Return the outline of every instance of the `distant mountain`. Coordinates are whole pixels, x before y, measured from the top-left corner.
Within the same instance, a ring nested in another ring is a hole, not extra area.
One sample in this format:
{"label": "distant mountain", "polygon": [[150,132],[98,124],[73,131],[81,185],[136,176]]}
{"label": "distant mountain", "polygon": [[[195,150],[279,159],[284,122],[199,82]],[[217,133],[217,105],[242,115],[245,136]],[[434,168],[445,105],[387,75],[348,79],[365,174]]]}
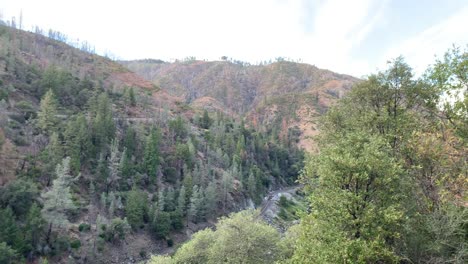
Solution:
{"label": "distant mountain", "polygon": [[328,107],[345,94],[358,79],[348,75],[338,74],[328,70],[323,70],[311,65],[286,61],[281,61],[266,65],[251,65],[247,66],[226,61],[191,61],[168,63],[158,60],[139,60],[135,61],[122,61],[121,64],[174,95],[184,98],[186,102],[197,108],[212,108],[222,110],[230,114],[246,117],[254,126],[261,124],[277,133],[279,137],[284,137],[291,133],[300,133],[299,145],[308,150],[312,150],[314,145],[311,139],[317,132],[315,121]]}

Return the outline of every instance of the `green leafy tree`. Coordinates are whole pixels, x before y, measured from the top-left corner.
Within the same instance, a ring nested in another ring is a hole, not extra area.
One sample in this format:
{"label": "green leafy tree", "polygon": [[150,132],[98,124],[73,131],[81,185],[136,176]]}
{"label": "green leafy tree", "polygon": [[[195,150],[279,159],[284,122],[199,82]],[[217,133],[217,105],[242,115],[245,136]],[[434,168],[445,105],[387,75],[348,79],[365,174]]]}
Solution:
{"label": "green leafy tree", "polygon": [[241,211],[226,218],[222,218],[216,225],[216,231],[205,229],[194,234],[191,240],[183,245],[176,253],[173,258],[174,263],[274,263],[282,258],[282,251],[280,247],[280,237],[278,232],[272,227],[263,222],[259,219],[258,214],[254,211]]}
{"label": "green leafy tree", "polygon": [[400,203],[404,193],[403,176],[400,167],[390,155],[391,149],[382,138],[361,133],[352,133],[344,136],[340,141],[327,144],[322,146],[320,154],[306,168],[305,180],[313,181],[315,186],[310,199],[313,213],[303,220],[303,234],[300,238],[294,257],[296,262],[335,263],[350,261],[354,263],[385,262],[393,262],[399,259],[392,249],[398,241],[400,234],[400,227],[404,212]]}

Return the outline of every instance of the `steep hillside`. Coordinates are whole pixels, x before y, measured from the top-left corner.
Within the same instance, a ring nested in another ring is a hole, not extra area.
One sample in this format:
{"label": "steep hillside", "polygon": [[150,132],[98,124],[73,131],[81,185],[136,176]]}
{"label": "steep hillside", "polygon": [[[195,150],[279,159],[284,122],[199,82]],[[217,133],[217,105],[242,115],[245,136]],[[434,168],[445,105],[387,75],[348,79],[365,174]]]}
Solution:
{"label": "steep hillside", "polygon": [[165,92],[164,84],[154,85],[116,63],[102,57],[84,52],[57,41],[38,35],[0,25],[0,257],[22,262],[47,258],[53,263],[69,263],[72,259],[78,263],[123,263],[145,260],[149,254],[158,254],[171,251],[172,246],[184,241],[192,232],[212,224],[218,216],[260,204],[263,197],[270,190],[293,183],[302,167],[303,153],[289,141],[277,141],[273,133],[266,133],[264,128],[239,121],[216,100],[199,98],[198,103],[213,106],[205,111],[187,104],[179,96]]}
{"label": "steep hillside", "polygon": [[280,138],[284,138],[291,134],[299,134],[299,145],[308,150],[313,148],[312,136],[316,135],[317,129],[315,125],[316,117],[324,113],[328,107],[349,90],[358,79],[347,75],[339,74],[326,70],[322,70],[314,66],[306,64],[282,61],[266,65],[246,65],[224,61],[207,62],[203,61],[193,61],[166,63],[158,60],[122,61],[125,66],[161,87],[165,87],[170,93],[184,98],[187,103],[191,103],[195,107],[204,107],[203,102],[207,103],[206,108],[217,107],[244,116],[254,124],[263,126],[273,131]]}

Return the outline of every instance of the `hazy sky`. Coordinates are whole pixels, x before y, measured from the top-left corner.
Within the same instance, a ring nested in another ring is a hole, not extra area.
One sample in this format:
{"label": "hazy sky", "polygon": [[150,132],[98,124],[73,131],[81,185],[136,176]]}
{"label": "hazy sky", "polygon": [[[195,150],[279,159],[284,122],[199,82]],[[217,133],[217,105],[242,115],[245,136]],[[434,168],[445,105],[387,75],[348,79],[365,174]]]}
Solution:
{"label": "hazy sky", "polygon": [[468,0],[462,0],[293,0],[151,0],[115,1],[83,0],[78,1],[56,0],[0,0],[0,11],[5,21],[14,16],[18,19],[21,9],[23,14],[23,28],[30,30],[34,24],[46,29],[51,28],[62,32],[73,38],[78,38],[92,43],[101,54],[108,51],[123,59],[159,58],[164,60],[179,59],[192,55],[200,59],[218,60],[222,55],[253,63],[282,56],[296,59],[338,72],[361,76],[385,67],[386,61],[399,55],[405,56],[408,63],[419,73],[434,61],[434,55],[441,55],[454,44],[461,46],[468,44]]}

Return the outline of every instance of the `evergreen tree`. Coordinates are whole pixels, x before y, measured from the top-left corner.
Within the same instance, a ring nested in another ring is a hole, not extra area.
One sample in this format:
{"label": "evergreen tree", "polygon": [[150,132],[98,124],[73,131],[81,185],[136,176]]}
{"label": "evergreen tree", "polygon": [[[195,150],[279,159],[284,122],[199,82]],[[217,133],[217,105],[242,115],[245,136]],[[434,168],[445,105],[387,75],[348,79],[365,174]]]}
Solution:
{"label": "evergreen tree", "polygon": [[96,99],[92,99],[90,103],[90,109],[92,120],[92,131],[91,136],[92,142],[95,148],[94,154],[102,152],[114,137],[115,131],[115,126],[112,113],[112,106],[107,94],[108,93],[101,93]]}
{"label": "evergreen tree", "polygon": [[69,224],[66,213],[76,208],[73,202],[69,186],[72,180],[72,176],[70,174],[70,158],[68,157],[62,160],[62,163],[57,165],[56,170],[57,178],[53,182],[52,188],[43,194],[42,197],[44,200],[44,206],[41,211],[43,217],[49,225],[49,228],[47,236],[47,243],[49,241],[52,228],[59,229],[66,229]]}
{"label": "evergreen tree", "polygon": [[136,105],[136,101],[134,89],[133,87],[130,87],[129,91],[128,94],[129,92],[128,98],[129,96],[129,102],[130,106],[135,107]]}
{"label": "evergreen tree", "polygon": [[205,109],[203,113],[203,115],[201,119],[200,120],[200,126],[205,129],[209,129],[213,121],[212,120],[209,116],[208,111]]}
{"label": "evergreen tree", "polygon": [[219,200],[219,197],[215,181],[211,181],[205,190],[205,195],[206,211],[206,215],[209,217],[213,217],[215,214],[217,209],[217,205]]}
{"label": "evergreen tree", "polygon": [[174,189],[170,187],[171,188],[166,188],[164,191],[164,211],[170,212],[175,210],[175,194]]}
{"label": "evergreen tree", "polygon": [[56,126],[58,122],[57,117],[57,103],[54,94],[52,90],[48,90],[48,91],[41,100],[40,107],[38,114],[38,127],[47,133],[51,131],[56,131]]}
{"label": "evergreen tree", "polygon": [[41,214],[41,210],[37,204],[38,203],[33,203],[29,210],[26,218],[25,231],[26,241],[29,245],[28,246],[30,252],[36,249],[40,242],[44,228],[46,224]]}
{"label": "evergreen tree", "polygon": [[71,164],[72,171],[77,172],[80,170],[82,164],[87,158],[89,154],[89,150],[91,149],[91,142],[90,142],[88,126],[85,116],[82,114],[78,114],[75,119],[68,122],[67,127],[64,133],[65,149],[65,154],[71,158],[70,164]]}
{"label": "evergreen tree", "polygon": [[166,212],[159,212],[158,216],[157,214],[152,224],[154,233],[155,233],[157,239],[158,238],[166,238],[169,234],[171,227],[171,221],[170,217],[171,217],[170,213]]}
{"label": "evergreen tree", "polygon": [[20,231],[15,220],[15,217],[10,207],[3,209],[0,208],[0,241],[6,242],[6,244],[14,249],[18,249],[22,250],[23,244],[20,238]]}
{"label": "evergreen tree", "polygon": [[133,189],[127,193],[127,202],[125,208],[126,216],[129,223],[134,230],[143,226],[145,216],[147,209],[147,198],[145,193],[133,186]]}
{"label": "evergreen tree", "polygon": [[183,215],[185,215],[186,211],[187,204],[186,201],[186,191],[185,186],[182,186],[179,192],[177,203],[177,208],[176,210],[180,212]]}
{"label": "evergreen tree", "polygon": [[152,129],[146,143],[144,156],[144,160],[143,167],[144,165],[144,170],[148,175],[152,183],[156,182],[157,173],[159,165],[160,159],[159,147],[160,141],[160,134],[159,130]]}
{"label": "evergreen tree", "polygon": [[112,144],[111,142],[110,157],[108,164],[109,172],[108,176],[106,180],[106,191],[109,192],[109,190],[113,190],[117,187],[118,183],[118,181],[121,177],[120,178],[121,172],[120,168],[121,166],[121,154],[118,149],[118,143],[116,139],[113,139]]}
{"label": "evergreen tree", "polygon": [[10,264],[11,263],[16,263],[17,257],[18,256],[17,252],[4,242],[0,242],[0,263]]}
{"label": "evergreen tree", "polygon": [[188,213],[188,215],[192,222],[196,223],[203,220],[205,217],[204,199],[203,190],[201,190],[196,184],[193,188],[192,192],[192,196],[190,200],[190,207]]}

